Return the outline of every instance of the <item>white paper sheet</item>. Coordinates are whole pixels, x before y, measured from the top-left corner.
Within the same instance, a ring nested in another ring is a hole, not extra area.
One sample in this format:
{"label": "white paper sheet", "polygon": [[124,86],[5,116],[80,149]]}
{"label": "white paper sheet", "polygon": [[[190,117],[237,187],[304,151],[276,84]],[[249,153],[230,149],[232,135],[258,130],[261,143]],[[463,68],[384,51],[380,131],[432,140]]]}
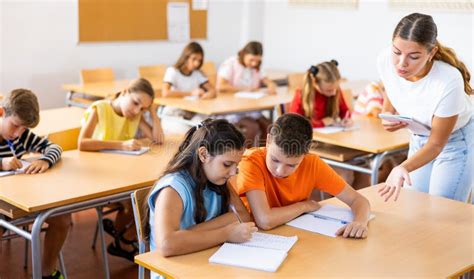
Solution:
{"label": "white paper sheet", "polygon": [[189,3],[177,2],[169,2],[167,5],[167,16],[168,38],[169,41],[180,42],[186,42],[190,40],[190,24],[189,7]]}

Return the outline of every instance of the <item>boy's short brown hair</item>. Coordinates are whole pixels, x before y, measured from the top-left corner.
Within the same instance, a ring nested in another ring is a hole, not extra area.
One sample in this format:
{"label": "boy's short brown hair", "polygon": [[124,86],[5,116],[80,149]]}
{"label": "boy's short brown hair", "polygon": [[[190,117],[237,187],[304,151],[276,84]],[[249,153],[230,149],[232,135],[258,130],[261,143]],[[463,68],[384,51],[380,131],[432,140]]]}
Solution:
{"label": "boy's short brown hair", "polygon": [[29,128],[33,128],[37,126],[40,120],[39,113],[39,106],[38,99],[32,91],[25,89],[16,89],[11,92],[9,97],[5,99],[3,103],[3,107],[5,112],[5,116],[17,116],[21,120],[21,124]]}
{"label": "boy's short brown hair", "polygon": [[298,114],[292,113],[288,113],[279,117],[271,127],[269,133],[271,136],[272,140],[283,152],[286,156],[293,157],[297,157],[308,153],[312,143],[312,127],[309,121],[304,117]]}

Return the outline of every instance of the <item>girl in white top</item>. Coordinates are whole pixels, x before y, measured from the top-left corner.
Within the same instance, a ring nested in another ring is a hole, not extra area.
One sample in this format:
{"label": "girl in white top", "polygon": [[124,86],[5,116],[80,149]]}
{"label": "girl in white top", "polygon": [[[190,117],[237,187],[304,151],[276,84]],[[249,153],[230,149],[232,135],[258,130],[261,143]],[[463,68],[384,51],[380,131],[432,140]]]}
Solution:
{"label": "girl in white top", "polygon": [[[191,42],[186,45],[174,66],[168,67],[165,73],[163,82],[162,93],[163,97],[188,97],[199,99],[210,99],[216,97],[216,90],[205,75],[201,70],[204,58],[204,51],[200,44],[196,42]],[[182,110],[177,108],[169,107],[164,107],[162,114],[165,116],[175,116],[189,120],[193,123],[198,123],[205,119],[205,116]],[[190,127],[185,121],[169,118],[164,125],[164,130],[170,133],[185,133]]]}
{"label": "girl in white top", "polygon": [[[392,170],[384,186],[379,191],[381,196],[387,201],[394,195],[394,201],[399,197],[400,189],[404,183],[420,191],[465,202],[472,189],[473,177],[472,173],[474,148],[473,141],[474,126],[473,113],[473,105],[469,99],[472,89],[469,83],[470,74],[465,66],[456,56],[453,50],[442,46],[437,40],[437,28],[431,16],[417,13],[403,17],[394,31],[391,48],[383,52],[378,58],[378,69],[386,90],[386,95],[384,99],[383,112],[409,116],[428,126],[432,130],[419,134],[412,133],[408,159]],[[407,126],[403,123],[383,121],[384,128],[389,131],[394,131]]]}
{"label": "girl in white top", "polygon": [[[238,91],[248,91],[252,92],[260,90],[262,84],[267,86],[267,90],[268,94],[276,94],[276,84],[265,76],[265,74],[261,68],[263,52],[263,47],[261,43],[256,41],[251,41],[242,49],[238,53],[238,55],[229,58],[221,64],[218,71],[216,87],[219,92],[229,92],[234,93]],[[266,132],[270,121],[259,112],[249,112],[251,113],[229,115],[225,118],[237,126],[243,133],[246,139],[246,147],[257,145],[259,139],[266,140]]]}

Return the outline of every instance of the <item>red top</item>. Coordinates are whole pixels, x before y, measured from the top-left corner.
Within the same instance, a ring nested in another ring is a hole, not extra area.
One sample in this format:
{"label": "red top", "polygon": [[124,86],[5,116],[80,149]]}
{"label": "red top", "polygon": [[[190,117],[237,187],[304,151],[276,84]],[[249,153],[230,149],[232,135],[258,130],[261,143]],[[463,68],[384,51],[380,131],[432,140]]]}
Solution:
{"label": "red top", "polygon": [[[326,117],[325,112],[326,114],[326,108],[328,101],[329,97],[323,95],[316,91],[313,107],[314,107],[314,111],[313,116],[311,120],[312,127],[315,128],[323,127],[325,126],[322,119]],[[297,89],[295,92],[294,98],[291,105],[290,112],[296,113],[304,116],[304,111],[302,101],[301,99],[302,91],[301,89]],[[340,88],[338,89],[339,97],[339,116],[342,120],[349,111],[349,109],[344,99],[343,94]]]}

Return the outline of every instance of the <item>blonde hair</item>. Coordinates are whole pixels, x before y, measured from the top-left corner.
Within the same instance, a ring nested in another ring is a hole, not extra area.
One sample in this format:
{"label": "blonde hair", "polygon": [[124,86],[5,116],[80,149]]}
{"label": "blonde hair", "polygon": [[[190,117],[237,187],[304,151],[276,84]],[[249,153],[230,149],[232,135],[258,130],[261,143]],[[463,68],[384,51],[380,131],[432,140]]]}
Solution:
{"label": "blonde hair", "polygon": [[424,46],[429,52],[435,47],[439,48],[433,58],[434,60],[438,60],[446,63],[458,69],[463,77],[465,93],[469,95],[473,94],[473,90],[470,84],[470,80],[471,76],[467,68],[463,62],[458,59],[453,49],[441,45],[437,39],[437,27],[432,17],[428,15],[417,13],[413,13],[402,18],[396,27],[393,34],[392,39],[399,37],[405,40],[416,42]]}
{"label": "blonde hair", "polygon": [[[311,67],[307,71],[304,77],[304,84],[302,89],[301,100],[303,105],[304,115],[306,118],[311,119],[314,114],[314,102],[316,91],[313,85],[312,78],[314,78],[319,85],[321,81],[329,83],[333,83],[339,81],[341,78],[340,73],[337,67],[338,63],[335,59],[330,61],[321,63]],[[328,97],[328,104],[326,108],[325,115],[336,119],[339,113],[339,108],[340,90],[338,90],[335,96]]]}

